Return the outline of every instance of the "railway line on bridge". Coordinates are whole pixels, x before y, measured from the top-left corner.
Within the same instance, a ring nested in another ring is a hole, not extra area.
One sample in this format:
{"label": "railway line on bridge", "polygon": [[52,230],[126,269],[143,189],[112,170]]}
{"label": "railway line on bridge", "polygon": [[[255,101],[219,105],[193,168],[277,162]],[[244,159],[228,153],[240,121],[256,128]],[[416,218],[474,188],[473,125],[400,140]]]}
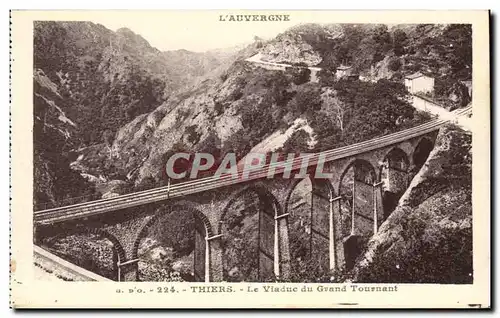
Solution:
{"label": "railway line on bridge", "polygon": [[[270,168],[275,169],[275,173],[279,174],[287,169],[282,162],[267,164],[251,171],[247,178],[235,178],[230,174],[219,177],[213,176],[185,182],[173,185],[121,195],[113,198],[103,199],[61,207],[38,211],[34,211],[34,223],[40,225],[46,225],[84,218],[132,207],[169,199],[179,198],[184,196],[228,186],[244,182],[266,178]],[[320,160],[327,162],[362,153],[384,146],[395,144],[404,140],[420,136],[436,130],[451,120],[445,119],[434,119],[424,124],[401,131],[354,144],[293,159],[291,170],[297,170],[301,168],[303,158],[308,157],[308,166],[316,166]],[[457,116],[465,115],[471,112],[472,106],[454,111]]]}

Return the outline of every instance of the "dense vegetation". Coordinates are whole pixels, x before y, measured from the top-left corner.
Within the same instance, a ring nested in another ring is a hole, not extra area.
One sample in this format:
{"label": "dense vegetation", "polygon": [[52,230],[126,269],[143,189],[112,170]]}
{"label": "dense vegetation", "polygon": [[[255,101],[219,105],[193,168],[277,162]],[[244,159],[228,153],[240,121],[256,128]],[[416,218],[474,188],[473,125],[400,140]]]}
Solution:
{"label": "dense vegetation", "polygon": [[[140,114],[152,111],[163,101],[163,96],[166,85],[164,79],[158,74],[154,74],[151,66],[141,61],[139,55],[143,49],[145,54],[155,55],[155,50],[145,43],[138,48],[130,40],[135,35],[126,33],[117,34],[100,26],[82,22],[69,24],[53,22],[36,22],[34,37],[35,63],[34,67],[45,71],[47,76],[55,83],[60,83],[59,89],[64,101],[64,107],[69,117],[75,119],[77,139],[84,145],[102,142],[104,131],[108,130],[114,134],[117,129]],[[160,61],[160,51],[156,53],[158,61]]]}
{"label": "dense vegetation", "polygon": [[318,66],[323,68],[327,72],[335,71],[339,65],[350,65],[354,73],[369,77],[384,78],[401,81],[403,77],[418,71],[436,78],[436,89],[432,97],[445,106],[457,105],[464,106],[471,100],[466,88],[461,81],[472,80],[472,25],[464,24],[434,25],[430,24],[408,25],[397,25],[390,27],[383,25],[362,25],[358,24],[332,25],[323,26],[312,24],[295,27],[280,36],[285,39],[287,35],[300,33],[300,38],[317,51],[322,59]]}
{"label": "dense vegetation", "polygon": [[[193,127],[187,127],[185,134],[190,142],[182,145],[191,151],[210,149],[219,157],[234,151],[240,159],[266,137],[278,129],[289,127],[294,118],[304,118],[314,131],[315,145],[311,147],[310,142],[312,137],[302,130],[296,131],[283,147],[282,152],[319,151],[354,143],[409,127],[423,122],[428,119],[426,115],[415,113],[408,101],[408,95],[402,83],[403,76],[419,71],[436,78],[436,88],[432,98],[445,105],[463,106],[470,101],[466,87],[460,81],[470,79],[472,70],[471,59],[471,25],[399,25],[389,28],[385,25],[331,25],[323,26],[311,24],[294,27],[266,45],[288,40],[297,45],[302,40],[321,56],[319,83],[309,83],[310,75],[304,63],[293,63],[295,67],[289,67],[283,72],[250,68],[242,62],[237,62],[223,75],[221,90],[226,83],[232,83],[230,95],[216,97],[214,109],[217,117],[230,109],[241,117],[242,129],[235,132],[223,143],[212,133],[202,136],[196,135]],[[333,72],[341,64],[352,65],[353,72],[377,79],[373,82],[350,79],[337,79]],[[197,145],[198,138],[203,145]],[[211,141],[204,143],[205,137]]]}
{"label": "dense vegetation", "polygon": [[117,270],[116,272],[117,255],[114,249],[111,241],[99,235],[91,234],[77,234],[75,235],[61,236],[49,238],[45,238],[44,247],[59,256],[81,267],[112,280],[117,280]]}
{"label": "dense vegetation", "polygon": [[[141,260],[139,267],[139,276],[142,281],[168,281],[180,279],[180,280],[191,281],[195,280],[194,274],[195,253],[204,255],[205,251],[203,246],[196,246],[195,239],[197,235],[195,231],[200,226],[199,222],[191,212],[179,210],[173,211],[158,211],[163,212],[164,216],[160,218],[149,227],[141,242],[138,255]],[[200,234],[204,240],[205,235],[203,230]]]}
{"label": "dense vegetation", "polygon": [[[356,72],[367,72],[373,66],[387,57],[391,58],[391,68],[395,71],[399,70],[405,73],[422,70],[429,72],[436,77],[448,76],[456,80],[470,79],[472,72],[472,25],[462,24],[438,25],[427,24],[411,25],[395,25],[390,28],[386,25],[373,25],[351,24],[322,26],[311,24],[296,27],[286,32],[294,33],[299,32],[302,39],[320,53],[322,60],[318,66],[332,70],[342,64],[352,66]],[[332,36],[336,30],[341,36]]]}

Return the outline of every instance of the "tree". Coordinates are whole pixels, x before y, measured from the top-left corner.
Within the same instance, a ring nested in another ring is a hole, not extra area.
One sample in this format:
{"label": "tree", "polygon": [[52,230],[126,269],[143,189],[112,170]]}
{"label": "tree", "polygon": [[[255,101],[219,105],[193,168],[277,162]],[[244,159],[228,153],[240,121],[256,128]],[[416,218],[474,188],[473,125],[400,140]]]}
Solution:
{"label": "tree", "polygon": [[317,142],[315,146],[315,151],[322,151],[335,148],[341,146],[342,142],[342,133],[335,122],[335,120],[333,120],[328,116],[322,112],[318,112],[316,116],[312,119],[309,122],[315,133],[315,138]]}
{"label": "tree", "polygon": [[469,70],[461,76],[467,77],[471,75],[472,71],[472,26],[469,24],[452,24],[447,27],[443,33],[442,39],[444,47],[443,57],[449,62],[454,73],[458,73],[463,70]]}
{"label": "tree", "polygon": [[114,138],[114,134],[108,129],[107,129],[103,132],[102,137],[103,141],[106,145],[108,147],[109,153],[109,157],[111,160],[111,148]]}
{"label": "tree", "polygon": [[335,54],[335,52],[327,52],[324,56],[322,62],[321,61],[321,66],[323,70],[327,70],[331,72],[335,73],[339,65],[338,60],[337,62],[337,57]]}
{"label": "tree", "polygon": [[391,58],[388,64],[388,69],[394,72],[399,70],[401,67],[401,60],[400,62],[399,58]]}
{"label": "tree", "polygon": [[293,153],[297,154],[308,151],[309,149],[308,143],[310,139],[310,137],[308,133],[301,129],[294,132],[293,133],[288,140],[286,140],[281,149],[286,159],[286,154]]}
{"label": "tree", "polygon": [[245,156],[251,150],[252,146],[251,141],[248,134],[242,129],[233,134],[223,143],[221,155],[222,158],[226,156],[226,154],[230,153],[234,153],[238,161]]}
{"label": "tree", "polygon": [[296,66],[298,67],[288,67],[287,70],[292,76],[292,82],[296,85],[300,85],[306,83],[310,81],[310,76],[311,72],[309,68],[301,66]]}
{"label": "tree", "polygon": [[185,133],[187,136],[187,141],[192,144],[196,144],[200,140],[201,134],[196,131],[197,127],[198,129],[197,125],[191,125],[187,127],[186,126]]}
{"label": "tree", "polygon": [[290,103],[290,108],[294,113],[301,114],[307,111],[310,112],[318,111],[321,107],[322,103],[320,96],[320,87],[316,84],[311,83],[300,87],[295,96]]}
{"label": "tree", "polygon": [[280,72],[271,72],[273,73],[268,73],[261,79],[264,86],[269,89],[267,95],[273,100],[270,102],[275,102],[279,106],[285,106],[290,100],[291,96],[287,89],[290,85],[290,81],[289,77],[285,76]]}
{"label": "tree", "polygon": [[404,54],[405,52],[405,47],[407,44],[408,40],[407,35],[403,30],[398,29],[394,31],[393,36],[393,49],[394,53],[396,56],[400,56]]}
{"label": "tree", "polygon": [[340,103],[336,95],[335,91],[331,89],[327,89],[321,96],[324,104],[329,111],[334,115],[335,122],[343,135],[344,130],[345,106]]}
{"label": "tree", "polygon": [[353,67],[354,71],[361,71],[369,68],[376,62],[375,57],[377,57],[378,51],[377,44],[373,37],[364,37],[360,42],[358,48],[354,51],[355,53]]}
{"label": "tree", "polygon": [[361,41],[366,37],[366,32],[362,26],[353,24],[343,24],[342,27],[344,35],[342,42],[339,46],[337,61],[354,61],[357,55],[359,46]]}
{"label": "tree", "polygon": [[215,160],[214,164],[210,170],[210,171],[202,173],[201,175],[210,174],[216,170],[223,158],[221,155],[221,140],[217,134],[214,130],[210,130],[207,137],[200,142],[197,148],[199,152],[205,153],[209,153],[213,155]]}
{"label": "tree", "polygon": [[373,32],[373,36],[372,37],[376,44],[373,56],[374,63],[383,60],[385,55],[391,47],[392,43],[391,38],[387,25],[381,25],[377,26]]}
{"label": "tree", "polygon": [[344,115],[345,124],[344,129],[343,139],[345,143],[349,144],[376,137],[382,134],[396,131],[398,128],[398,120],[413,118],[414,109],[409,103],[407,97],[407,92],[402,84],[386,80],[380,80],[376,83],[363,82],[359,81],[348,81],[341,80],[334,85],[339,98],[343,103],[347,111]]}

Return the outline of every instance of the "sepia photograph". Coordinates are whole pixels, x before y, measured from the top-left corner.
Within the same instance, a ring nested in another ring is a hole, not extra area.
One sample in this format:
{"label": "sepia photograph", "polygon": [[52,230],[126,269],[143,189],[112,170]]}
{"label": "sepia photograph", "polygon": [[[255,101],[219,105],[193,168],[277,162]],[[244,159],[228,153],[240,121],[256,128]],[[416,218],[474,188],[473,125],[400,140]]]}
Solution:
{"label": "sepia photograph", "polygon": [[[31,81],[23,84],[32,87],[32,113],[26,106],[32,141],[31,170],[24,166],[32,184],[31,216],[33,280],[58,284],[85,282],[129,282],[174,283],[181,291],[204,292],[203,283],[239,283],[217,286],[217,292],[246,291],[246,283],[265,283],[262,292],[286,292],[306,285],[318,292],[396,292],[405,284],[473,286],[483,263],[474,262],[477,246],[474,238],[476,211],[473,218],[473,139],[477,128],[473,121],[476,112],[489,114],[489,104],[477,93],[476,72],[473,22],[406,23],[329,19],[295,19],[296,12],[204,12],[207,21],[158,32],[154,22],[162,13],[151,14],[150,24],[142,24],[124,15],[101,12],[83,19],[33,18],[30,57]],[[189,13],[178,13],[180,22]]]}

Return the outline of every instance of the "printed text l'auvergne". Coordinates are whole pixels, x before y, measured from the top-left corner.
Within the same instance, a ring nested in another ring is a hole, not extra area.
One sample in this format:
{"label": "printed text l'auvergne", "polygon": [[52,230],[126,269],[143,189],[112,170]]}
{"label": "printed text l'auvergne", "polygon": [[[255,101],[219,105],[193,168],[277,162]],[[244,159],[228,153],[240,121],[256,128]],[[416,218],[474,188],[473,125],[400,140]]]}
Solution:
{"label": "printed text l'auvergne", "polygon": [[290,21],[290,15],[282,14],[270,14],[264,15],[260,14],[238,15],[229,14],[227,15],[219,15],[219,21],[224,22],[271,22]]}

